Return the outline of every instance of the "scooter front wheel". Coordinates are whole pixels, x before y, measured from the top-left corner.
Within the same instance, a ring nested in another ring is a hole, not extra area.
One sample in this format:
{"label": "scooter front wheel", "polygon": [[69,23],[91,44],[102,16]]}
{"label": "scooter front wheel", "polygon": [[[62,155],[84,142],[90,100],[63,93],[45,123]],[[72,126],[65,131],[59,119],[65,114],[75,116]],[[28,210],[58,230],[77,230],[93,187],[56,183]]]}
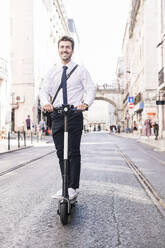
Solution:
{"label": "scooter front wheel", "polygon": [[60,204],[60,218],[61,222],[63,225],[67,225],[68,221],[68,203],[66,202],[64,202]]}

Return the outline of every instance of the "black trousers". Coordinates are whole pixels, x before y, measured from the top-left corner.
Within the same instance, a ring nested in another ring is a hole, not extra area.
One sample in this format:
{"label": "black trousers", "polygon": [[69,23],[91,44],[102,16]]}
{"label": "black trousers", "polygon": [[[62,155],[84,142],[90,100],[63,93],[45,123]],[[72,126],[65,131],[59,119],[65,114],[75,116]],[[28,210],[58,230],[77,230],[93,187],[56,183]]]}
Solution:
{"label": "black trousers", "polygon": [[[71,188],[75,189],[79,188],[80,174],[81,164],[80,145],[83,126],[83,116],[81,112],[76,112],[72,113],[69,113],[68,116],[68,169],[68,187]],[[63,152],[64,146],[64,118],[63,114],[54,111],[51,115],[52,119],[52,133],[54,142],[59,160],[60,167],[63,180],[64,168]]]}

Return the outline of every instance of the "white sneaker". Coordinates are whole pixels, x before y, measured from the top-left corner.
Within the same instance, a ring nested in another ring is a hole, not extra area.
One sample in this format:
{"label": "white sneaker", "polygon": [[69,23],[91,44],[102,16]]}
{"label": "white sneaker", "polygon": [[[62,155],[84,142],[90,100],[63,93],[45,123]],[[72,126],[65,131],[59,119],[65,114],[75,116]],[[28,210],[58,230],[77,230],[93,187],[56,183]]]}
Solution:
{"label": "white sneaker", "polygon": [[[77,190],[70,188],[68,188],[69,199],[71,200],[77,197],[78,196],[78,192],[75,191]],[[53,199],[61,199],[62,197],[62,190],[61,188],[58,192],[51,196]]]}
{"label": "white sneaker", "polygon": [[62,198],[62,189],[60,189],[57,193],[51,196],[51,197],[55,199],[59,199]]}
{"label": "white sneaker", "polygon": [[75,189],[69,188],[68,187],[69,199],[71,200],[77,197],[78,195],[78,194]]}

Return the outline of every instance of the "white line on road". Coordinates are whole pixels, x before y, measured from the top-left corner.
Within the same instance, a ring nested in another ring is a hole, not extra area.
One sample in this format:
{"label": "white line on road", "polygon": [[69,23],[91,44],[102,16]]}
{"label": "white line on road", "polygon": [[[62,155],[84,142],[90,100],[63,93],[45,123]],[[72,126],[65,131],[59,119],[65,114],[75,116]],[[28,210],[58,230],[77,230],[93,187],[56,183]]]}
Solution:
{"label": "white line on road", "polygon": [[83,142],[80,144],[85,145],[98,145],[111,144],[112,146],[113,142]]}

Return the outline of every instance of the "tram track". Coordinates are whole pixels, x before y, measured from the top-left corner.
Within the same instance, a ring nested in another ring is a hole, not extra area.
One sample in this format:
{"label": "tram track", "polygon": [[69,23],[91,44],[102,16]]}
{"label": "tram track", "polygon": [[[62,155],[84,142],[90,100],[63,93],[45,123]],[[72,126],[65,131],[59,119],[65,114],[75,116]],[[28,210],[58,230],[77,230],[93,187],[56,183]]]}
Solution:
{"label": "tram track", "polygon": [[49,152],[43,155],[30,160],[20,164],[8,169],[1,172],[0,171],[0,176],[3,176],[10,173],[11,172],[12,172],[18,169],[28,165],[28,164],[32,164],[31,163],[43,158],[55,152],[56,151],[52,151],[50,152]]}
{"label": "tram track", "polygon": [[[127,155],[127,154],[120,150],[118,146],[116,144],[117,149],[120,153],[120,154],[127,165],[132,171],[145,191],[148,196],[156,207],[162,216],[165,218],[165,202],[159,195],[156,191],[151,183],[147,178],[137,166]],[[52,151],[43,155],[30,160],[17,165],[4,171],[0,172],[0,177],[1,177],[14,171],[18,169],[26,166],[49,155],[54,153],[56,151]]]}
{"label": "tram track", "polygon": [[121,155],[128,167],[132,170],[133,174],[134,174],[145,191],[150,199],[151,199],[153,203],[156,207],[162,216],[165,218],[165,203],[164,201],[159,195],[156,191],[151,183],[142,172],[130,158],[122,151],[117,147]]}

